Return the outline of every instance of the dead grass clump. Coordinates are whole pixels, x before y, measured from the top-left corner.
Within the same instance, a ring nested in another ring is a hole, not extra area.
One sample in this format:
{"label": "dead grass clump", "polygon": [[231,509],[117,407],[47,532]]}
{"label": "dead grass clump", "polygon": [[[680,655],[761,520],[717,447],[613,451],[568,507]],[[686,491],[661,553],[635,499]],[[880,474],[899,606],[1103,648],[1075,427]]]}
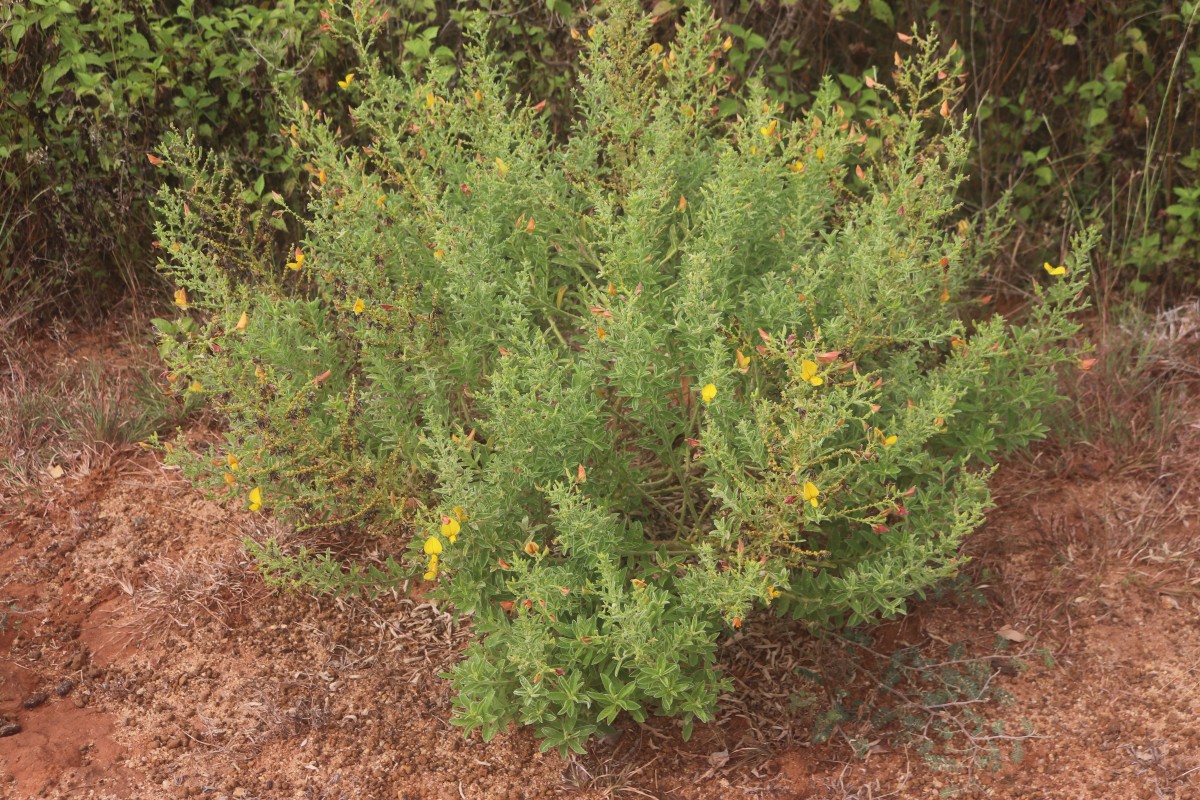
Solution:
{"label": "dead grass clump", "polygon": [[185,561],[162,557],[145,564],[146,581],[137,589],[125,581],[121,586],[133,597],[144,628],[150,631],[184,630],[211,620],[226,629],[231,628],[246,606],[266,596],[270,591],[249,569],[247,564],[231,558],[196,558]]}

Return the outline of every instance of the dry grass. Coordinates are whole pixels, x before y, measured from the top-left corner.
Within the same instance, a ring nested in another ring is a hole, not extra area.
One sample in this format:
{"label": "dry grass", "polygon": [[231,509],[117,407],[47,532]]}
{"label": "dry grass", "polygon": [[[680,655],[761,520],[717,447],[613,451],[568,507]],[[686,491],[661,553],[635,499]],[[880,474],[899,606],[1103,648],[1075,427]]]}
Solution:
{"label": "dry grass", "polygon": [[246,606],[267,596],[270,592],[258,577],[251,572],[244,558],[196,558],[182,562],[168,557],[160,557],[145,565],[146,578],[143,584],[136,588],[127,581],[114,580],[133,598],[140,617],[139,627],[162,634],[171,629],[180,630],[211,621],[226,629],[230,628]]}
{"label": "dry grass", "polygon": [[72,346],[65,331],[56,331],[57,344],[43,353],[29,342],[7,338],[0,342],[0,490],[24,491],[37,484],[36,476],[58,467],[87,471],[104,462],[112,453],[180,423],[186,410],[164,395],[157,384],[154,351],[138,341],[127,340],[121,345],[122,358],[106,352],[76,354],[85,346]]}
{"label": "dry grass", "polygon": [[1095,478],[1105,474],[1165,473],[1165,459],[1178,448],[1181,435],[1196,421],[1188,406],[1200,369],[1200,300],[1154,315],[1128,308],[1093,321],[1089,333],[1095,344],[1092,367],[1065,375],[1063,391],[1069,400],[1045,415],[1050,431],[1048,444],[1037,449],[1025,466],[1045,478],[1057,476]]}

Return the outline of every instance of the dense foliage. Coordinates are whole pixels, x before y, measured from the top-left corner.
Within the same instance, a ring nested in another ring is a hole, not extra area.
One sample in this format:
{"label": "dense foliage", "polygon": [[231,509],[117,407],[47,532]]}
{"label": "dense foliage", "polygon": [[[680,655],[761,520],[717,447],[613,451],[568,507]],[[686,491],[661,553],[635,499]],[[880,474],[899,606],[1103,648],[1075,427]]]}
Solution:
{"label": "dense foliage", "polygon": [[[889,71],[896,32],[937,25],[947,41],[957,40],[968,78],[957,108],[974,112],[970,178],[958,192],[971,208],[986,208],[1011,189],[1021,227],[1015,250],[1023,264],[1043,249],[1062,245],[1062,230],[1099,223],[1106,231],[1100,262],[1106,283],[1125,281],[1139,294],[1157,283],[1186,289],[1195,285],[1200,242],[1200,144],[1200,48],[1194,30],[1198,5],[1191,0],[1088,5],[1015,0],[992,4],[866,0],[790,3],[722,0],[714,7],[732,47],[719,67],[737,85],[759,72],[785,118],[811,105],[824,75],[834,75],[838,105],[861,126],[887,102],[866,79]],[[292,160],[279,121],[296,92],[335,115],[335,97],[353,55],[329,30],[327,0],[296,0],[266,4],[221,0],[166,3],[159,0],[17,0],[0,4],[0,296],[7,320],[58,301],[78,310],[80,297],[100,300],[99,287],[117,282],[136,288],[147,276],[150,217],[146,200],[155,182],[145,155],[170,128],[193,131],[200,143],[225,152],[251,198],[279,192],[293,204],[301,203],[309,181]],[[478,15],[491,21],[492,46],[509,67],[511,87],[538,100],[546,99],[556,128],[568,124],[580,41],[570,31],[585,27],[579,2],[515,4],[502,0],[449,4],[426,0],[380,0],[367,12],[380,23],[377,49],[389,61],[423,65],[431,54],[437,70],[454,71],[461,57],[462,26]],[[655,21],[651,35],[665,42],[685,5],[671,0],[643,3]],[[738,99],[727,96],[720,110],[728,116],[740,110]]]}
{"label": "dense foliage", "polygon": [[956,216],[954,193],[970,151],[964,128],[948,113],[960,84],[952,60],[920,40],[898,53],[885,113],[869,122],[873,141],[839,109],[829,84],[796,122],[788,122],[762,85],[752,82],[736,120],[720,114],[730,40],[704,10],[692,10],[669,46],[648,40],[648,25],[629,3],[612,3],[608,20],[577,32],[584,56],[572,127],[556,131],[545,108],[509,94],[507,68],[475,46],[460,72],[444,80],[427,71],[393,71],[371,56],[373,28],[359,18],[350,29],[365,62],[341,87],[354,125],[345,129],[311,106],[299,107],[290,138],[315,179],[303,236],[283,263],[259,246],[237,182],[187,140],[174,139],[161,155],[178,188],[160,194],[162,266],[176,284],[177,319],[157,321],[175,387],[210,399],[231,421],[222,445],[194,453],[178,442],[171,453],[195,479],[254,511],[267,509],[304,527],[364,526],[408,549],[382,568],[347,567],[270,542],[255,549],[272,579],[333,590],[391,583],[415,571],[472,621],[479,638],[454,673],[461,723],[491,736],[511,721],[534,725],[548,746],[579,748],[623,712],[708,720],[725,682],[714,668],[716,640],[761,605],[822,625],[896,614],[909,597],[957,570],[959,545],[989,507],[988,466],[996,455],[1043,435],[1039,411],[1055,400],[1054,367],[1075,358],[1064,349],[1088,274],[1085,242],[1068,254],[1047,254],[1026,324],[1014,326],[966,293],[997,239]]}

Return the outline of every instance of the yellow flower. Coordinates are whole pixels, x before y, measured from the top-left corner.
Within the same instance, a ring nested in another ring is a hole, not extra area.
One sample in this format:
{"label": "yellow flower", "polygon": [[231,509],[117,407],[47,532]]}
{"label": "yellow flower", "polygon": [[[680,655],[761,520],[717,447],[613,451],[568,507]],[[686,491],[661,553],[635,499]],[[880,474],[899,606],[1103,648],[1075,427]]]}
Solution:
{"label": "yellow flower", "polygon": [[360,315],[364,312],[366,307],[364,302],[361,298],[357,298],[353,306],[353,311],[355,315]]}
{"label": "yellow flower", "polygon": [[815,362],[805,359],[801,363],[801,379],[809,383],[814,386],[818,386],[822,385],[824,381],[818,374],[818,366]]}
{"label": "yellow flower", "polygon": [[327,182],[327,174],[326,169],[322,168],[317,172],[316,176],[320,184],[323,185]]}
{"label": "yellow flower", "polygon": [[732,49],[733,45],[732,37],[727,36],[722,44],[722,50],[727,52]]}
{"label": "yellow flower", "polygon": [[532,556],[536,556],[539,550],[539,547],[537,543],[531,540],[524,545],[524,550],[527,554]]}
{"label": "yellow flower", "polygon": [[464,509],[460,506],[456,506],[452,509],[452,513],[455,518],[461,522],[465,522],[467,519],[467,515]]}
{"label": "yellow flower", "polygon": [[257,379],[261,382],[265,382],[266,378],[266,373],[264,369],[260,366],[256,366],[254,374]]}
{"label": "yellow flower", "polygon": [[431,554],[428,569],[423,576],[425,580],[432,580],[436,579],[439,571],[438,567],[439,561],[437,554]]}
{"label": "yellow flower", "polygon": [[443,547],[440,541],[437,537],[431,536],[424,541],[423,551],[426,555],[435,556],[443,552]]}
{"label": "yellow flower", "polygon": [[594,39],[595,35],[595,26],[589,28],[587,31],[587,35],[590,39]]}
{"label": "yellow flower", "polygon": [[351,72],[346,75],[344,79],[338,81],[338,86],[343,89],[347,89],[351,84],[355,76],[355,73]]}
{"label": "yellow flower", "polygon": [[481,91],[477,89],[473,94],[474,100],[478,103],[483,101],[483,95]]}
{"label": "yellow flower", "polygon": [[230,471],[237,471],[240,466],[240,461],[234,454],[230,453],[227,456],[227,463]]}
{"label": "yellow flower", "polygon": [[736,350],[736,362],[739,370],[743,372],[748,371],[749,365],[751,362],[751,357],[744,355],[741,350]]}
{"label": "yellow flower", "polygon": [[596,332],[598,339],[602,340],[606,338],[608,334],[606,330],[602,327],[597,327]]}
{"label": "yellow flower", "polygon": [[425,102],[427,109],[431,110],[434,108],[437,97],[431,92],[426,94]]}
{"label": "yellow flower", "polygon": [[305,254],[301,251],[299,247],[296,247],[294,251],[294,260],[287,263],[287,267],[292,270],[297,271],[301,270],[305,262]]}
{"label": "yellow flower", "polygon": [[440,249],[436,249],[433,254],[434,258],[440,260],[444,258],[445,254],[444,250]]}
{"label": "yellow flower", "polygon": [[495,162],[498,171],[501,177],[506,176],[510,170],[510,168],[500,157],[496,157]]}
{"label": "yellow flower", "polygon": [[782,595],[782,593],[779,589],[774,586],[770,586],[767,591],[768,598],[772,599],[776,599]]}
{"label": "yellow flower", "polygon": [[701,399],[707,406],[716,396],[718,391],[716,386],[709,382],[701,391]]}
{"label": "yellow flower", "polygon": [[660,43],[656,42],[650,45],[649,50],[652,55],[656,56],[660,55],[663,51],[663,47]]}
{"label": "yellow flower", "polygon": [[186,290],[182,288],[175,290],[174,297],[174,304],[185,311],[189,306]]}
{"label": "yellow flower", "polygon": [[203,391],[203,387],[200,381],[194,381],[188,388],[188,392],[199,392]]}
{"label": "yellow flower", "polygon": [[777,120],[773,119],[766,126],[760,129],[760,133],[766,138],[770,139],[775,135],[777,127]]}
{"label": "yellow flower", "polygon": [[376,204],[380,209],[384,208],[387,199],[387,195],[381,195],[376,199]]}
{"label": "yellow flower", "polygon": [[[569,33],[571,39],[576,40],[580,40],[581,36],[578,30],[574,28],[570,28]],[[654,47],[654,45],[651,46]]]}
{"label": "yellow flower", "polygon": [[889,447],[895,444],[898,438],[897,435],[892,435],[884,437],[883,443],[885,447]]}
{"label": "yellow flower", "polygon": [[815,153],[816,158],[819,160],[824,160],[826,156],[825,151],[823,147],[817,147]]}
{"label": "yellow flower", "polygon": [[817,486],[810,481],[806,481],[803,487],[802,494],[803,498],[807,501],[814,507],[818,507],[819,503],[818,498],[821,493]]}
{"label": "yellow flower", "polygon": [[443,515],[440,530],[442,534],[452,543],[456,543],[456,538],[461,529],[460,522],[455,518]]}
{"label": "yellow flower", "polygon": [[249,494],[249,510],[256,512],[260,510],[263,506],[263,494],[260,487],[255,487]]}
{"label": "yellow flower", "polygon": [[1066,267],[1061,265],[1056,267],[1051,265],[1049,262],[1044,263],[1044,268],[1049,275],[1054,276],[1060,276],[1066,274]]}
{"label": "yellow flower", "polygon": [[226,472],[223,477],[226,484],[231,487],[236,483],[236,478],[232,472]]}
{"label": "yellow flower", "polygon": [[681,111],[684,115],[686,117],[690,119],[694,117],[696,113],[694,107],[689,104],[686,104],[681,107]]}
{"label": "yellow flower", "polygon": [[248,326],[248,316],[247,312],[243,311],[238,320],[235,326],[235,330],[241,331],[245,330]]}

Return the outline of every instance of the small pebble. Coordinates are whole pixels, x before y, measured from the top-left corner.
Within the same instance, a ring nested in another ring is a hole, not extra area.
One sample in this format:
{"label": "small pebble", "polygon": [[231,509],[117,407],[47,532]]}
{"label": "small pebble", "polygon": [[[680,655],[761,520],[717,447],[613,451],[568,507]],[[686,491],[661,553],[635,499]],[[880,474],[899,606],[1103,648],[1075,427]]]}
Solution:
{"label": "small pebble", "polygon": [[19,723],[11,722],[0,724],[0,737],[5,737],[14,735],[21,732],[22,728]]}
{"label": "small pebble", "polygon": [[64,679],[54,686],[54,694],[59,697],[64,697],[70,693],[74,689],[75,685],[71,679]]}

